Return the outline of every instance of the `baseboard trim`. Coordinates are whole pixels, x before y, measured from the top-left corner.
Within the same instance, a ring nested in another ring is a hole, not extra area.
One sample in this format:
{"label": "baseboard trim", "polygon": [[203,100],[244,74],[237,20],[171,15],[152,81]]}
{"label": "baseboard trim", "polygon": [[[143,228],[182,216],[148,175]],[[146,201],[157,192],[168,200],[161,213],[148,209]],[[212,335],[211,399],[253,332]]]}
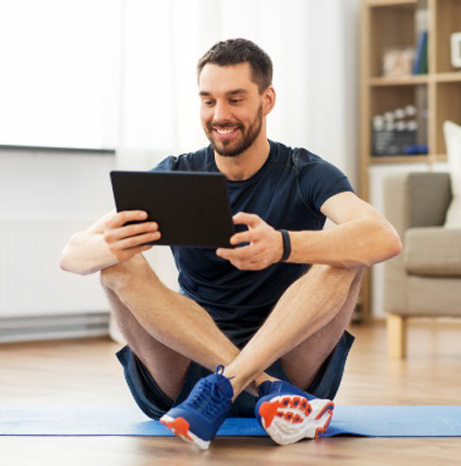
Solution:
{"label": "baseboard trim", "polygon": [[109,333],[109,312],[101,312],[99,313],[91,313],[37,316],[13,318],[6,318],[0,319],[0,343],[64,339],[93,337],[100,336],[107,336]]}
{"label": "baseboard trim", "polygon": [[[446,317],[418,317],[408,316],[409,324],[422,327],[461,327],[461,318],[457,318],[453,317],[450,318]],[[365,323],[374,325],[386,325],[387,319],[386,317],[374,317]]]}

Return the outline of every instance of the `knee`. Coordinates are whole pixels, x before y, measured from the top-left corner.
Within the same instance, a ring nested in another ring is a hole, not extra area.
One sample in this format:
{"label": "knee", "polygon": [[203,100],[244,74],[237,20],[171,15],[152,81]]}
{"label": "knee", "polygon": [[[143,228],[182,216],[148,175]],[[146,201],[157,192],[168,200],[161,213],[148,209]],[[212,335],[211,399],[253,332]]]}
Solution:
{"label": "knee", "polygon": [[347,268],[337,267],[329,265],[323,264],[315,264],[310,268],[309,273],[318,274],[326,278],[337,279],[343,281],[348,281],[352,282],[358,277],[362,277],[365,269],[363,268]]}
{"label": "knee", "polygon": [[340,295],[349,295],[352,288],[359,287],[363,278],[365,268],[352,268],[348,269],[326,265],[317,264],[312,266],[309,272],[318,275],[320,279],[325,285],[329,285]]}
{"label": "knee", "polygon": [[123,264],[118,264],[101,270],[100,278],[100,282],[103,288],[107,290],[115,291],[119,289],[122,284],[126,283],[130,278],[130,274],[126,270]]}
{"label": "knee", "polygon": [[144,279],[148,279],[149,273],[153,273],[147,262],[142,255],[139,254],[128,261],[120,263],[102,270],[101,269],[100,281],[103,288],[115,291],[119,291],[126,287],[131,287],[134,283],[138,283]]}

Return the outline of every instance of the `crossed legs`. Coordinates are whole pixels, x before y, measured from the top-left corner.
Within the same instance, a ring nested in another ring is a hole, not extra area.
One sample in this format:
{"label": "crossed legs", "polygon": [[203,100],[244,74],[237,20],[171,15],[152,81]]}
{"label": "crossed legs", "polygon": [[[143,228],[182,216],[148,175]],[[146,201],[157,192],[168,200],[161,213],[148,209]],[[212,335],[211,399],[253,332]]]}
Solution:
{"label": "crossed legs", "polygon": [[127,262],[105,269],[101,273],[101,281],[108,297],[118,325],[130,348],[143,363],[159,387],[172,401],[180,393],[191,359],[212,371],[220,364],[226,365],[233,361],[239,352],[238,348],[221,332],[207,312],[195,302],[169,289],[162,284],[141,254]]}
{"label": "crossed legs", "polygon": [[137,255],[131,261],[103,270],[101,274],[102,281],[117,321],[123,334],[132,350],[144,364],[162,391],[173,401],[181,390],[189,364],[193,360],[213,371],[220,363],[226,367],[225,375],[229,377],[234,388],[235,397],[253,381],[258,385],[264,381],[274,379],[262,371],[280,357],[282,365],[290,380],[301,389],[306,389],[338,341],[347,325],[356,302],[363,271],[356,269],[342,269],[321,265],[313,266],[309,272],[289,287],[259,331],[241,352],[219,329],[205,310],[191,300],[166,288],[160,281],[141,255]]}
{"label": "crossed legs", "polygon": [[314,265],[308,272],[288,288],[262,326],[231,364],[226,367],[225,376],[235,376],[234,389],[240,390],[277,359],[281,358],[282,366],[290,381],[299,388],[306,390],[313,381],[323,363],[333,350],[347,327],[357,300],[364,271],[360,269],[342,269],[324,265]]}

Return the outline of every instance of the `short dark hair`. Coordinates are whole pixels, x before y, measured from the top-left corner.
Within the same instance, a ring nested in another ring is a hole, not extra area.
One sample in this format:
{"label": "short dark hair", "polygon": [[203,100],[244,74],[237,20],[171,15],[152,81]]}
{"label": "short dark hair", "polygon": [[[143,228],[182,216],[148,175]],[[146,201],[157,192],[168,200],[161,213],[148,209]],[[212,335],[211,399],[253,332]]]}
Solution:
{"label": "short dark hair", "polygon": [[233,65],[248,62],[250,65],[252,73],[252,79],[258,86],[260,94],[272,83],[273,68],[271,59],[263,50],[250,40],[239,38],[219,42],[212,46],[202,57],[199,61],[197,67],[197,71],[198,77],[207,63],[223,66]]}

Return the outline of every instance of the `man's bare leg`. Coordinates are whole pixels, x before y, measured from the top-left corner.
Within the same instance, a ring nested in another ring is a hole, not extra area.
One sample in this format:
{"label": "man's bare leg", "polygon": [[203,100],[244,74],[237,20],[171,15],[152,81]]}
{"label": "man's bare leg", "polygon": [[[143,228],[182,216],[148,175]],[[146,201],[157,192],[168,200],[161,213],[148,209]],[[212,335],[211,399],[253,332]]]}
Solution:
{"label": "man's bare leg", "polygon": [[184,382],[188,368],[190,364],[190,360],[152,337],[139,323],[131,312],[120,300],[113,290],[105,288],[106,293],[114,316],[121,332],[130,348],[142,362],[152,376],[163,393],[174,401],[179,394]]}
{"label": "man's bare leg", "polygon": [[305,390],[311,385],[324,362],[332,352],[336,346],[350,322],[354,310],[356,305],[364,272],[362,270],[356,277],[351,286],[349,295],[346,301],[340,310],[334,318],[320,330],[305,340],[300,344],[281,358],[282,367],[287,375],[290,381],[300,389]]}
{"label": "man's bare leg", "polygon": [[356,301],[364,269],[344,269],[323,265],[314,265],[308,272],[289,287],[263,325],[242,351],[225,369],[225,376],[232,377],[231,382],[237,394],[278,358],[282,358],[283,366],[289,378],[300,388],[305,389],[315,377],[320,367],[333,349],[347,326]]}
{"label": "man's bare leg", "polygon": [[[161,389],[170,398],[174,400],[181,390],[188,367],[192,360],[213,371],[221,364],[226,366],[232,362],[239,353],[239,349],[221,332],[207,312],[196,303],[188,298],[170,290],[161,283],[142,255],[138,255],[129,261],[103,270],[101,274],[101,279],[123,334],[132,350],[139,357]],[[274,378],[261,372],[257,378],[258,383]]]}

